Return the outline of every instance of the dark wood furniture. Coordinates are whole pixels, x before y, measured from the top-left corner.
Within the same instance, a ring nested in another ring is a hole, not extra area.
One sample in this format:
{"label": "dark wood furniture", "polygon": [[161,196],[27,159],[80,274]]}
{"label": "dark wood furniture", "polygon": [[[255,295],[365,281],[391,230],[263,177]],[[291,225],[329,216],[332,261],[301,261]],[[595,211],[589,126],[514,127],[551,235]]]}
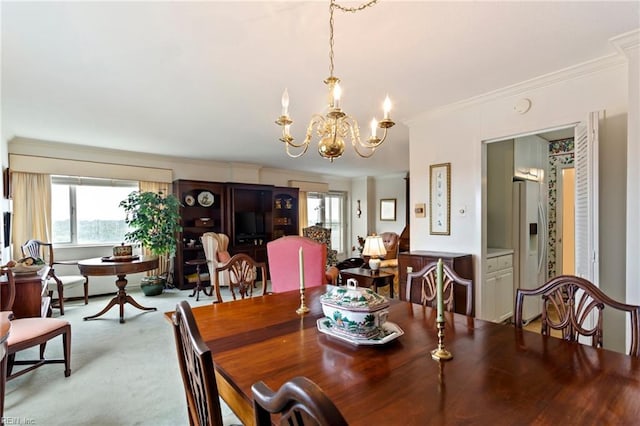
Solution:
{"label": "dark wood furniture", "polygon": [[[574,276],[563,275],[554,278],[536,289],[518,289],[516,293],[515,310],[515,323],[517,328],[522,328],[523,322],[523,306],[525,296],[534,297],[542,297],[541,331],[543,335],[550,335],[551,330],[561,330],[563,339],[577,342],[580,337],[591,337],[593,347],[603,347],[603,310],[607,307],[628,313],[630,318],[631,343],[629,355],[640,357],[640,306],[621,303],[610,298],[592,283],[584,279]],[[595,316],[595,324],[589,324],[591,316]]]}
{"label": "dark wood furniture", "polygon": [[[413,268],[411,272],[417,272],[432,262],[437,262],[439,258],[443,258],[443,263],[453,270],[462,278],[473,280],[473,276],[472,255],[456,253],[427,251],[413,251],[399,253],[398,258],[399,289],[400,295],[400,300],[407,300],[406,290],[407,278],[407,267]],[[467,306],[466,297],[466,288],[455,285],[455,302],[456,308],[455,312],[463,314],[466,312],[461,307]],[[475,306],[472,306],[472,316],[475,315]],[[472,289],[472,292],[476,290]]]}
{"label": "dark wood furniture", "polygon": [[208,296],[212,296],[213,292],[213,287],[209,286],[209,291],[207,294],[207,287],[203,286],[201,272],[201,267],[207,265],[207,260],[199,258],[197,259],[189,260],[185,262],[187,265],[197,267],[195,272],[196,276],[196,285],[193,289],[193,293],[188,296],[191,297],[196,296],[196,301],[199,301],[199,294],[201,291]]}
{"label": "dark wood furniture", "polygon": [[264,262],[257,262],[245,254],[240,253],[233,256],[228,262],[216,268],[215,273],[215,286],[218,293],[221,284],[219,282],[220,272],[228,271],[230,280],[229,286],[234,301],[237,299],[233,288],[237,288],[241,298],[243,299],[247,296],[251,297],[255,283],[260,275],[262,283],[262,295],[266,295],[267,283],[266,267]]}
{"label": "dark wood furniture", "polygon": [[431,359],[430,351],[437,347],[436,311],[431,308],[396,300],[391,301],[388,319],[404,330],[404,335],[384,345],[356,347],[318,332],[316,323],[323,315],[319,297],[328,290],[324,286],[307,289],[306,295],[310,313],[301,317],[295,313],[301,295],[295,291],[194,308],[193,314],[203,340],[215,353],[216,375],[219,393],[245,425],[254,423],[251,387],[257,380],[262,380],[274,390],[294,376],[305,376],[319,385],[352,426],[379,424],[382,419],[397,419],[406,425],[443,424],[463,423],[468,424],[566,424],[568,418],[574,424],[635,424],[640,415],[640,363],[635,357],[534,333],[445,311],[445,346],[455,356],[449,363],[440,363]]}
{"label": "dark wood furniture", "polygon": [[271,414],[281,414],[280,425],[286,424],[293,425],[347,426],[347,422],[335,405],[326,395],[319,386],[305,377],[295,377],[285,383],[275,393],[261,380],[252,386],[252,391],[254,402],[255,419],[258,426],[272,426]]}
{"label": "dark wood furniture", "polygon": [[358,282],[358,286],[370,288],[373,287],[376,292],[378,291],[378,287],[390,286],[390,297],[394,298],[394,288],[393,284],[394,274],[381,271],[372,271],[371,269],[363,268],[348,268],[340,271],[341,279],[343,284],[346,284],[346,280],[353,278]]}
{"label": "dark wood furniture", "polygon": [[[36,274],[15,275],[15,300],[12,306],[14,318],[46,317],[49,309],[49,298],[45,296],[47,286],[46,283],[48,272],[47,266]],[[6,277],[2,276],[0,279],[0,301],[8,300],[10,291]]]}
{"label": "dark wood furniture", "polygon": [[298,220],[298,213],[299,209],[298,204],[299,196],[299,192],[298,188],[284,187],[274,187],[273,192],[273,228],[272,239],[276,239],[288,235],[299,235]]}
{"label": "dark wood furniture", "polygon": [[[193,288],[195,284],[185,277],[195,272],[195,267],[187,265],[186,261],[205,257],[199,237],[206,232],[222,233],[229,236],[229,254],[245,254],[257,261],[268,264],[266,243],[281,236],[298,234],[298,188],[278,187],[271,185],[214,182],[185,180],[177,180],[173,182],[174,194],[182,200],[181,213],[183,230],[178,236],[180,243],[177,247],[174,276],[174,285],[181,289]],[[198,201],[198,195],[205,191],[214,194],[214,203],[208,207],[203,207]],[[193,201],[193,205],[189,206],[185,200]],[[192,247],[188,243],[192,240],[196,241]]]}
{"label": "dark wood furniture", "polygon": [[[224,184],[213,182],[189,180],[174,180],[173,185],[174,195],[180,199],[182,204],[180,211],[182,231],[177,235],[178,243],[176,251],[173,284],[180,289],[189,289],[195,286],[194,282],[189,282],[187,276],[196,272],[196,265],[187,263],[188,261],[205,258],[200,236],[206,232],[227,233],[226,208],[226,189]],[[212,198],[201,198],[208,193],[212,194]]]}
{"label": "dark wood furniture", "polygon": [[[408,274],[406,286],[406,292],[407,300],[413,303],[420,304],[434,308],[436,307],[437,266],[437,262],[433,262],[424,267],[422,270]],[[458,309],[463,311],[465,315],[471,316],[473,304],[473,281],[462,278],[457,274],[443,262],[443,294],[444,306],[447,311],[456,312],[455,307],[454,286],[463,286],[466,290],[465,300],[467,302],[464,308]]]}
{"label": "dark wood furniture", "polygon": [[95,315],[84,317],[84,320],[90,320],[99,317],[116,305],[119,305],[119,313],[120,323],[124,323],[124,305],[128,303],[139,309],[147,311],[154,311],[158,309],[154,307],[144,307],[134,300],[131,296],[127,294],[125,289],[128,282],[126,278],[127,274],[142,272],[158,268],[158,257],[140,257],[139,259],[123,262],[104,261],[102,258],[95,258],[78,261],[78,265],[82,274],[89,276],[109,276],[113,275],[117,276],[116,284],[118,291],[116,295],[107,305],[104,309]]}
{"label": "dark wood furniture", "polygon": [[[57,275],[55,271],[55,265],[77,265],[77,261],[65,261],[63,262],[55,261],[54,257],[53,244],[51,243],[32,239],[27,241],[21,248],[22,253],[25,257],[29,256],[35,258],[39,258],[45,261],[49,267],[47,277],[48,281],[47,285],[55,283],[56,290],[58,297],[57,307],[60,311],[60,315],[64,315],[64,287],[69,288],[76,285],[83,284],[85,306],[88,303],[88,277],[80,275]],[[52,297],[54,291],[49,291],[49,297]]]}
{"label": "dark wood furniture", "polygon": [[223,424],[211,350],[206,345],[202,339],[195,321],[189,304],[185,301],[181,301],[176,307],[172,320],[179,367],[184,387],[187,403],[188,416],[190,425],[222,426]]}
{"label": "dark wood furniture", "polygon": [[[7,342],[7,354],[6,375],[8,380],[18,377],[43,365],[61,363],[65,365],[64,374],[67,378],[71,373],[70,365],[71,355],[71,327],[68,321],[56,318],[49,318],[37,317],[35,318],[20,318],[11,320],[11,330]],[[3,299],[0,310],[10,312],[15,301],[16,287],[13,272],[4,267],[0,272],[6,279],[8,290],[8,299]],[[63,358],[45,358],[45,351],[46,345],[52,338],[62,336]],[[15,360],[16,353],[31,348],[39,345],[39,358]],[[16,372],[12,371],[15,365],[26,365],[27,367]]]}

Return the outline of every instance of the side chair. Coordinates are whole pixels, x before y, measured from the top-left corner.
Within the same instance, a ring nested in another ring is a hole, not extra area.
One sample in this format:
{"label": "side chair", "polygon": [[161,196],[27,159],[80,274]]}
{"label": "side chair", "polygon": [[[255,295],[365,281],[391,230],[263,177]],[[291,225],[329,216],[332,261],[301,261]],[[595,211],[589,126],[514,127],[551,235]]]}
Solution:
{"label": "side chair", "polygon": [[[56,318],[35,317],[16,319],[12,318],[10,332],[8,340],[7,361],[7,381],[18,377],[44,364],[61,363],[65,365],[64,374],[67,378],[71,373],[70,365],[71,351],[71,327],[68,321]],[[13,272],[7,268],[3,268],[0,272],[0,276],[4,276],[9,289],[7,300],[2,301],[1,311],[11,311],[15,298],[15,282]],[[46,343],[58,336],[62,336],[63,354],[63,359],[45,359]],[[15,360],[15,353],[39,345],[39,358],[34,360]],[[27,365],[29,366],[13,374],[13,365]]]}
{"label": "side chair", "polygon": [[275,393],[261,381],[252,385],[252,391],[254,402],[254,411],[257,426],[272,426],[271,414],[282,414],[278,424],[298,425],[341,426],[348,424],[338,409],[318,385],[305,377],[295,377],[282,385]]}
{"label": "side chair", "polygon": [[81,275],[57,275],[54,268],[55,265],[77,265],[77,262],[69,261],[58,262],[54,260],[53,244],[51,243],[32,239],[27,241],[21,248],[23,256],[30,256],[36,258],[40,258],[46,262],[50,268],[47,280],[47,287],[50,298],[53,294],[54,289],[58,295],[58,307],[60,310],[60,315],[64,315],[64,289],[73,287],[77,285],[83,284],[84,288],[84,304],[88,305],[88,277]]}
{"label": "side chair", "polygon": [[326,268],[327,246],[309,238],[291,234],[266,243],[272,293],[277,293],[299,289],[299,251],[302,247],[304,260],[304,277],[306,286],[310,287],[336,283],[340,271],[334,266]]}
{"label": "side chair", "polygon": [[[438,262],[431,262],[421,270],[407,275],[406,292],[406,297],[408,301],[414,303],[432,307],[436,306],[437,263]],[[467,316],[472,316],[473,300],[473,284],[472,280],[463,278],[445,264],[443,266],[443,297],[445,310],[452,312],[455,311],[455,285],[459,285],[465,287],[466,297],[466,305],[464,311]]]}
{"label": "side chair", "polygon": [[213,359],[211,351],[204,342],[197,327],[191,308],[187,301],[182,301],[177,304],[173,319],[173,326],[179,366],[186,396],[189,424],[194,425],[223,426],[219,397],[215,375]]}
{"label": "side chair", "polygon": [[241,298],[243,299],[247,296],[252,297],[252,293],[255,282],[257,279],[257,269],[261,269],[262,295],[266,294],[267,283],[266,266],[264,262],[257,262],[249,256],[242,253],[234,255],[228,262],[220,266],[215,269],[215,285],[217,295],[220,287],[219,279],[221,273],[228,272],[230,280],[229,286],[234,301],[236,297],[233,287],[237,288]]}
{"label": "side chair", "polygon": [[229,261],[231,257],[228,251],[229,238],[226,234],[210,232],[205,232],[200,238],[204,250],[209,272],[209,279],[212,284],[218,283],[215,288],[217,301],[222,302],[220,290],[220,286],[225,286],[229,285],[230,279],[228,272],[221,272],[219,277],[213,278],[216,274],[215,269]]}
{"label": "side chair", "polygon": [[[631,332],[631,343],[629,352],[631,356],[640,357],[639,339],[640,335],[640,306],[621,303],[609,297],[591,282],[580,277],[568,275],[562,275],[554,278],[536,289],[520,289],[516,290],[515,309],[515,327],[521,329],[523,325],[523,305],[525,296],[541,296],[543,303],[541,318],[541,333],[549,336],[551,330],[561,330],[563,340],[578,342],[581,336],[591,338],[592,347],[603,347],[603,310],[608,307],[628,313],[630,318]],[[592,316],[595,320],[593,324],[589,326],[589,321]]]}

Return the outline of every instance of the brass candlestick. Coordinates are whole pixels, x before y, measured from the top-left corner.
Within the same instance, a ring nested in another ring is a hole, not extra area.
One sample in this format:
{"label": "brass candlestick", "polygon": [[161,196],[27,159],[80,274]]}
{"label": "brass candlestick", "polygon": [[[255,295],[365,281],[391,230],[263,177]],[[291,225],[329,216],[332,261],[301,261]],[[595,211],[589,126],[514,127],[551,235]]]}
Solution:
{"label": "brass candlestick", "polygon": [[300,315],[303,315],[309,312],[309,308],[305,305],[305,299],[304,290],[302,287],[300,290],[300,305],[298,309],[296,309],[296,313]]}
{"label": "brass candlestick", "polygon": [[438,345],[437,349],[432,350],[431,353],[432,359],[439,361],[446,361],[452,359],[453,355],[449,351],[445,349],[444,344],[444,335],[445,321],[443,320],[441,321],[437,321],[438,335]]}

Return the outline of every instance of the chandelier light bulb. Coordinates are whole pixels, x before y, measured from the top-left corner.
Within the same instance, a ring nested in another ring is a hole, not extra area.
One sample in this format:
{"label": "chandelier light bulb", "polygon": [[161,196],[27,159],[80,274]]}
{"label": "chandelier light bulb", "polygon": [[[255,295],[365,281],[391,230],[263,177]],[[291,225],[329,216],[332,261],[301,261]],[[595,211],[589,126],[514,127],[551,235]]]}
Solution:
{"label": "chandelier light bulb", "polygon": [[282,115],[284,116],[288,116],[289,98],[288,90],[286,87],[283,93],[281,103],[282,101]]}
{"label": "chandelier light bulb", "polygon": [[372,139],[376,138],[376,135],[378,123],[376,119],[374,118],[373,118],[370,124],[371,132],[371,137]]}
{"label": "chandelier light bulb", "polygon": [[385,119],[389,119],[389,113],[391,109],[391,102],[389,96],[387,95],[383,103],[384,117]]}

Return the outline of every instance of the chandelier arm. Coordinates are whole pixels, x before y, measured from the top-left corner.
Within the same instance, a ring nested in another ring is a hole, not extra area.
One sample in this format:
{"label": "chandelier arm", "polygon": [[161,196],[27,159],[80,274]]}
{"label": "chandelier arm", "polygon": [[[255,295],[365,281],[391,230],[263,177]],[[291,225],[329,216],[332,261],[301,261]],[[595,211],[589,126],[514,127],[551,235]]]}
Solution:
{"label": "chandelier arm", "polygon": [[306,144],[301,144],[297,146],[293,146],[295,147],[304,146],[303,150],[296,154],[291,153],[290,148],[292,146],[290,143],[286,143],[286,152],[288,156],[292,158],[296,158],[300,157],[306,153],[308,149],[309,145],[308,143]]}
{"label": "chandelier arm", "polygon": [[362,153],[358,147],[360,145],[361,147],[361,143],[357,143],[352,138],[352,144],[356,153],[361,157],[364,158],[369,158],[375,153],[376,149],[375,147],[365,147],[365,149],[369,149],[371,151],[368,153]]}
{"label": "chandelier arm", "polygon": [[[348,127],[350,132],[351,142],[354,149],[359,156],[363,158],[368,158],[372,156],[375,152],[376,147],[371,147],[362,142],[360,136],[359,131],[359,127],[357,121],[352,117],[348,116],[344,118],[344,122]],[[360,151],[359,147],[371,150],[372,151],[368,153],[364,153]]]}

